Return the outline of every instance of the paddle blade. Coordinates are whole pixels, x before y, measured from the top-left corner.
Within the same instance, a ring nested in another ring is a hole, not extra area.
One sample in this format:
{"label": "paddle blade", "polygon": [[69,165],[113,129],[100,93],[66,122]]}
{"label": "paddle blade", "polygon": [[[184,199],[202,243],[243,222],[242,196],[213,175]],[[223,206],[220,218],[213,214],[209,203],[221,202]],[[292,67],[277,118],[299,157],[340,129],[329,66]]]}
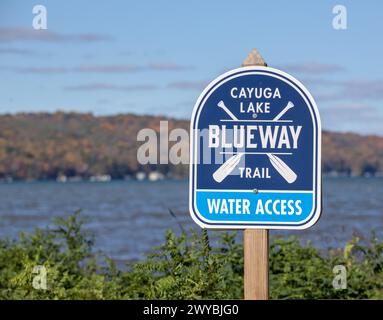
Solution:
{"label": "paddle blade", "polygon": [[229,159],[224,163],[214,172],[213,177],[216,182],[221,183],[234,169],[238,164],[240,161],[243,154],[244,153],[238,153]]}
{"label": "paddle blade", "polygon": [[278,171],[278,172],[288,183],[292,183],[296,181],[297,177],[296,173],[282,160],[278,157],[272,154],[268,154],[269,159],[274,168]]}

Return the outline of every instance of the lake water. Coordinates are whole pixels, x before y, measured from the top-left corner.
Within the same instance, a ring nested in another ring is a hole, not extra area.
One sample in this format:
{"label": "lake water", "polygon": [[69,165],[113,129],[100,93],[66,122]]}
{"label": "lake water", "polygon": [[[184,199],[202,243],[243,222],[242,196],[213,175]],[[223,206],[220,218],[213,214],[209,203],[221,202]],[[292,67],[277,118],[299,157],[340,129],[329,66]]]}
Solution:
{"label": "lake water", "polygon": [[[32,231],[36,227],[44,228],[52,223],[52,218],[66,216],[80,209],[83,215],[90,219],[85,228],[95,233],[96,242],[95,247],[118,261],[141,259],[151,248],[163,242],[166,229],[170,228],[179,233],[180,228],[168,212],[169,207],[174,212],[185,229],[198,228],[188,214],[188,181],[180,181],[140,182],[135,181],[100,183],[80,182],[70,183],[41,182],[0,184],[0,238],[15,238],[20,231]],[[323,211],[322,216],[315,226],[303,231],[271,231],[271,234],[285,236],[293,234],[300,237],[302,241],[311,240],[315,246],[322,248],[341,246],[354,235],[370,237],[372,229],[375,229],[379,237],[383,240],[383,178],[323,178]]]}

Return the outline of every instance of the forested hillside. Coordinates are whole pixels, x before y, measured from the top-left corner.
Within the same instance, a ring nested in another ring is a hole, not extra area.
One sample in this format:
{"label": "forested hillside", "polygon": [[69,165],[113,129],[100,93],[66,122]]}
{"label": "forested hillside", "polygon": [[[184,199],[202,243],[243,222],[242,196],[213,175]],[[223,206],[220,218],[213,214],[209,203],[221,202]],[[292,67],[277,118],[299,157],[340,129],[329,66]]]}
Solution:
{"label": "forested hillside", "polygon": [[[57,113],[27,113],[0,116],[0,179],[8,178],[14,180],[37,179],[55,179],[60,176],[88,178],[93,175],[109,174],[113,179],[121,179],[128,176],[134,176],[136,172],[141,171],[149,172],[156,170],[173,177],[185,176],[187,172],[187,166],[159,165],[142,166],[137,163],[137,147],[143,143],[137,141],[137,132],[143,128],[151,128],[159,132],[160,121],[164,117],[146,116],[139,116],[130,114],[100,117],[88,114],[55,112]],[[375,136],[362,136],[357,134],[345,133],[323,132],[323,173],[339,173],[349,175],[374,175],[383,173],[383,137]],[[169,121],[169,130],[176,128],[183,128],[188,130],[190,122],[172,119],[164,119]]]}

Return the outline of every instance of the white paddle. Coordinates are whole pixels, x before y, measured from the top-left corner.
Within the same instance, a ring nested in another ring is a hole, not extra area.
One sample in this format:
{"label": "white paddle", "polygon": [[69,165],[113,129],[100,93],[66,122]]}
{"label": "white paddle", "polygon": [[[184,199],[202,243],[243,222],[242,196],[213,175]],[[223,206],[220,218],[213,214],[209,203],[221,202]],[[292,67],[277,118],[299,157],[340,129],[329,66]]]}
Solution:
{"label": "white paddle", "polygon": [[297,175],[296,174],[287,164],[278,157],[270,153],[267,154],[267,155],[270,161],[273,166],[277,171],[289,184],[293,183],[297,179]]}
{"label": "white paddle", "polygon": [[276,116],[274,118],[272,121],[277,121],[290,109],[294,107],[294,104],[290,101],[289,101],[285,108]]}
{"label": "white paddle", "polygon": [[221,108],[229,115],[232,120],[238,121],[238,118],[227,108],[222,100],[218,102],[217,106]]}
{"label": "white paddle", "polygon": [[[216,182],[221,183],[234,169],[237,166],[241,159],[243,155],[243,153],[237,153],[237,154],[230,158],[225,162],[214,172],[213,177]],[[237,121],[238,119],[225,105],[223,101],[222,100],[218,102],[217,106],[222,109],[228,114],[231,119]]]}
{"label": "white paddle", "polygon": [[244,153],[237,153],[237,154],[233,156],[230,158],[225,162],[214,172],[213,177],[216,182],[221,183],[234,169],[239,163]]}

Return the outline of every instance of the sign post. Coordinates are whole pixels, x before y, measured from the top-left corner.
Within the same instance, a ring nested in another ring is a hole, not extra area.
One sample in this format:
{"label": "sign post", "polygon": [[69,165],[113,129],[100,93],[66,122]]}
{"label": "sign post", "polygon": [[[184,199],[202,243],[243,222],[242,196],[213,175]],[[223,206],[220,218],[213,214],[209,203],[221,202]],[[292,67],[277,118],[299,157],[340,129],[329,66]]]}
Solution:
{"label": "sign post", "polygon": [[189,209],[193,220],[203,228],[222,229],[244,229],[244,299],[268,299],[268,229],[304,229],[313,225],[319,218],[321,211],[321,123],[316,103],[306,88],[297,80],[285,72],[267,66],[257,51],[253,50],[245,60],[241,68],[229,71],[212,81],[204,90],[194,106],[191,122]]}
{"label": "sign post", "polygon": [[244,296],[245,300],[267,300],[269,296],[269,248],[268,229],[262,229],[256,230],[252,229],[246,229],[244,232]]}
{"label": "sign post", "polygon": [[[269,233],[267,229],[245,229],[243,234],[244,262],[244,300],[268,300],[269,296]],[[243,63],[242,66],[268,66],[256,49],[253,49]]]}

